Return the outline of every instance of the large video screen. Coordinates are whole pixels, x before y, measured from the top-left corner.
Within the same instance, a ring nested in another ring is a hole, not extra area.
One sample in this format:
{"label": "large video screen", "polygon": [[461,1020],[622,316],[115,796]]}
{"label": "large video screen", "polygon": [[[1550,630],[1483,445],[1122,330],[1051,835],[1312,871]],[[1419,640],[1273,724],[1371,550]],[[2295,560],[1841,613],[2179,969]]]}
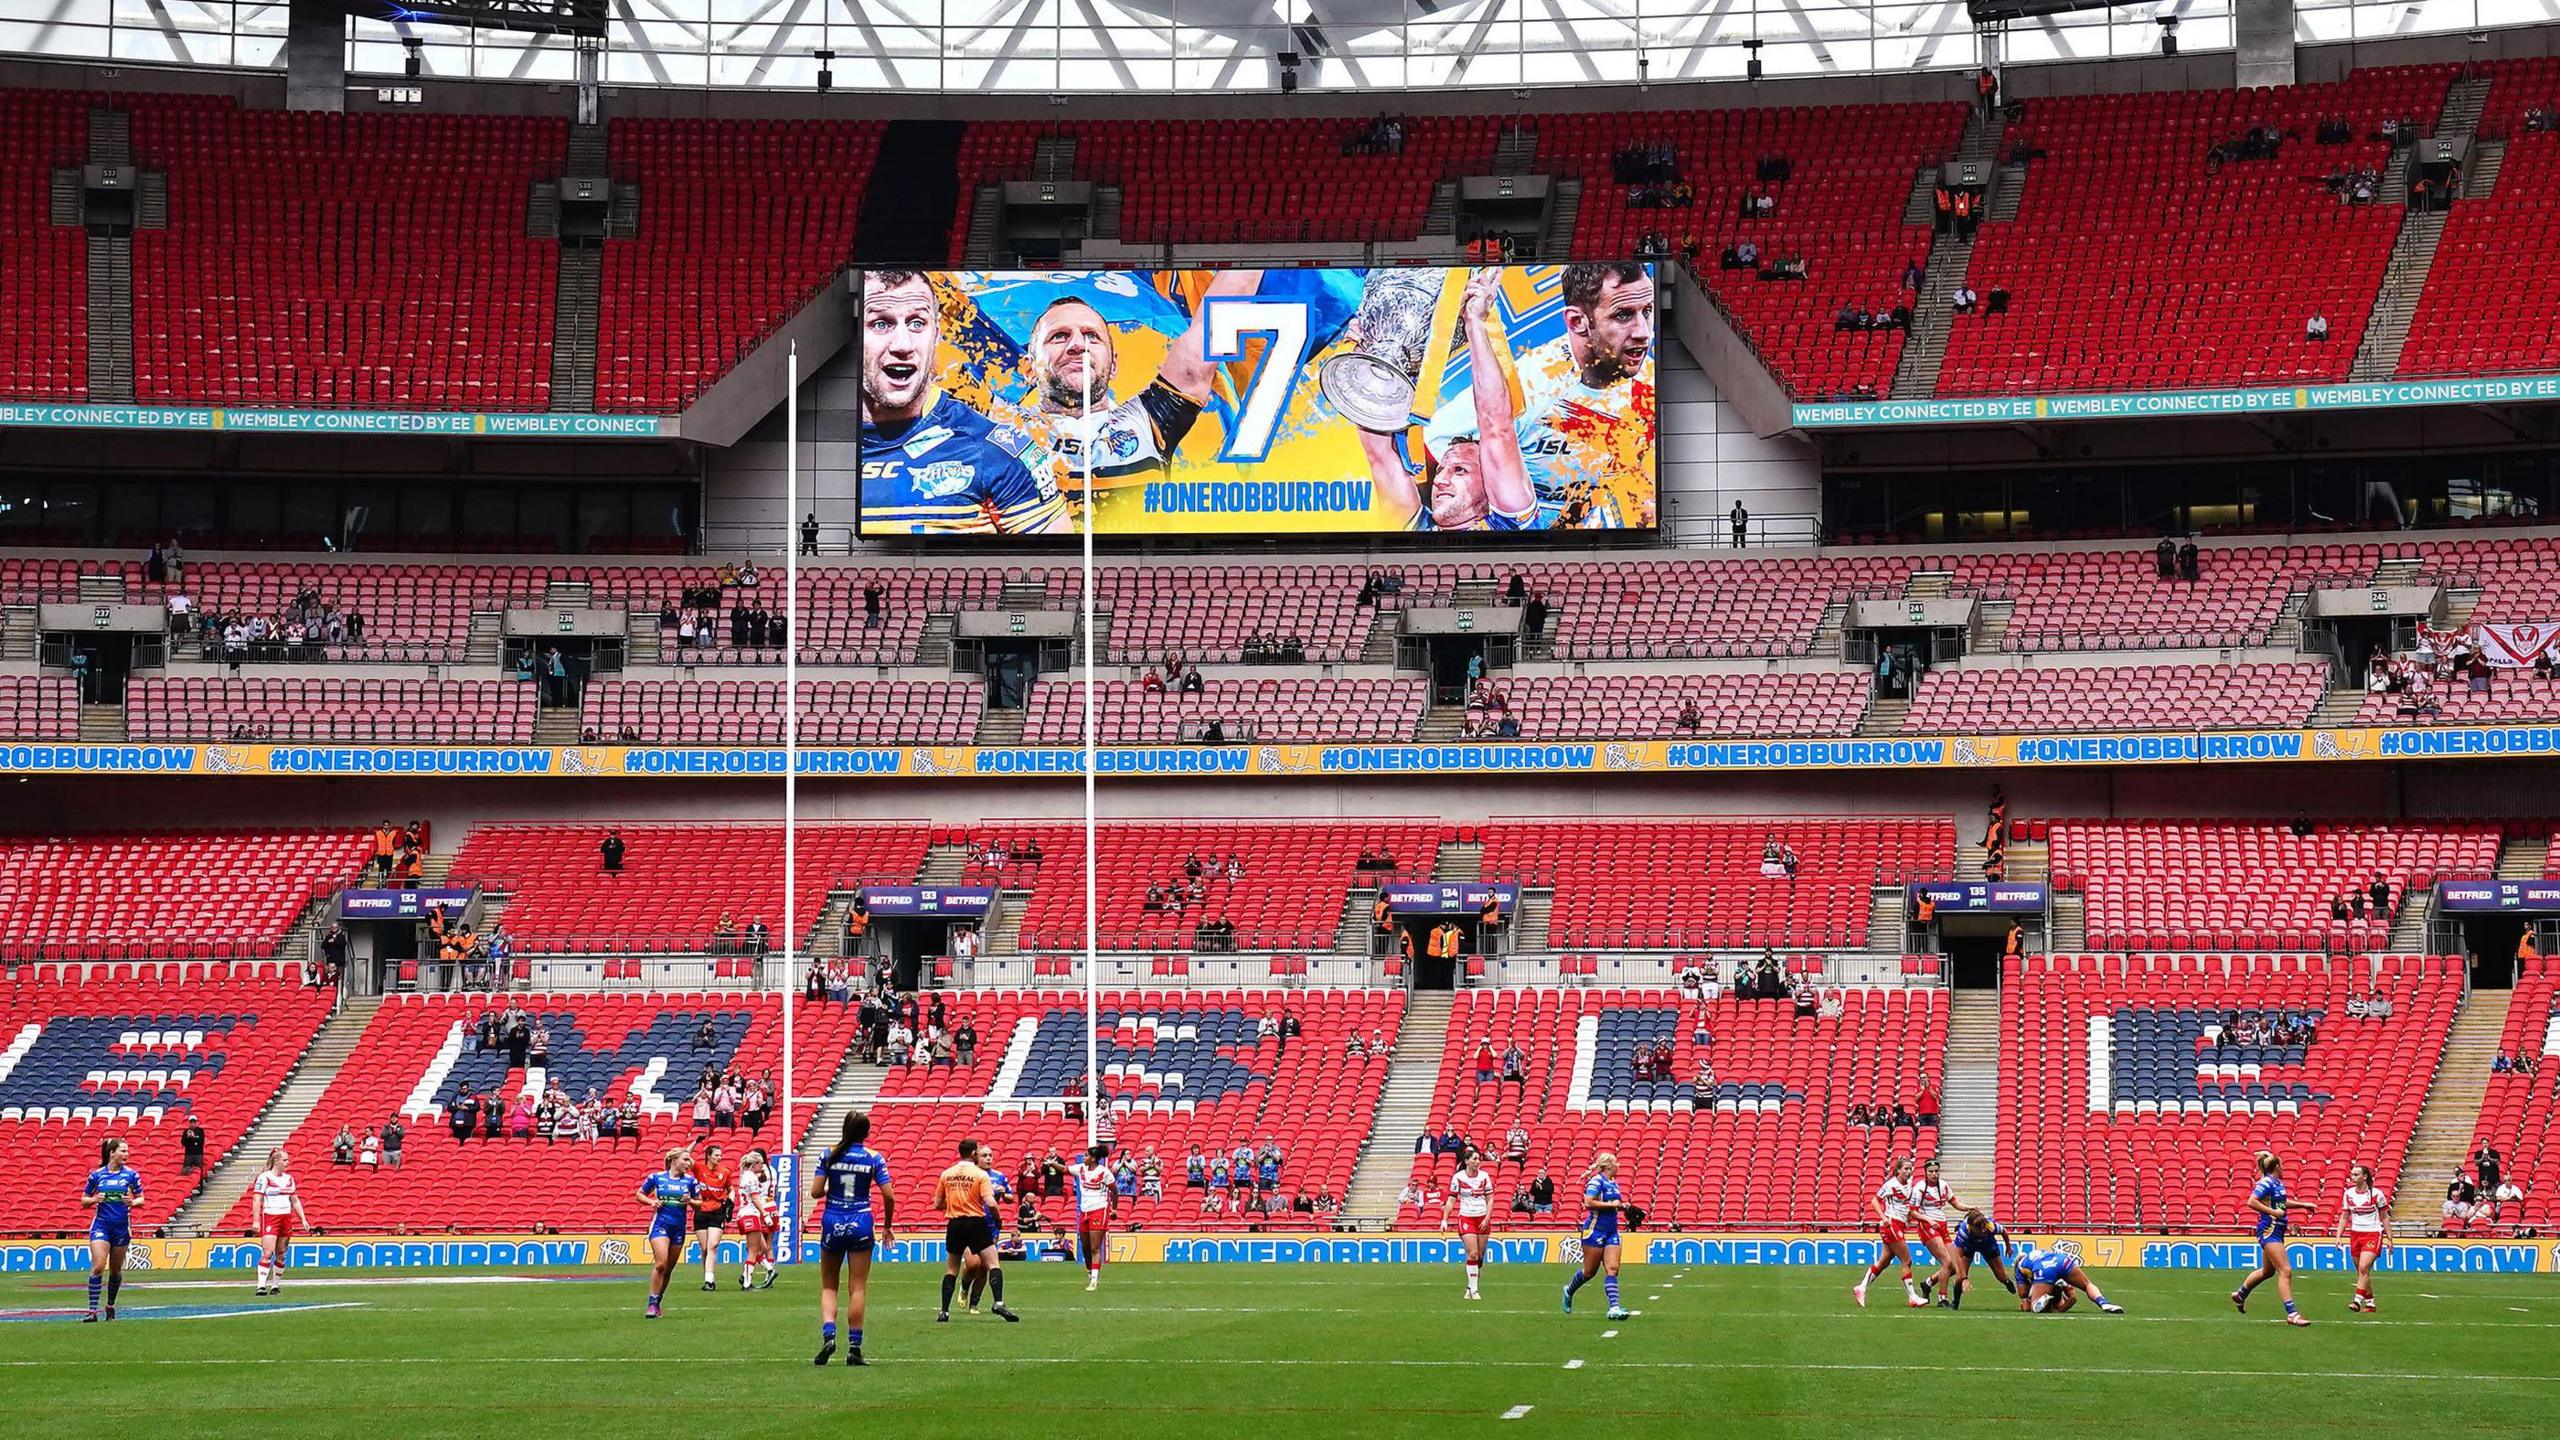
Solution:
{"label": "large video screen", "polygon": [[1655,289],[1650,267],[1630,263],[1480,267],[983,272],[868,271],[855,273],[862,390],[859,521],[866,535],[1065,535],[1090,522],[1098,535],[1651,529],[1656,513]]}

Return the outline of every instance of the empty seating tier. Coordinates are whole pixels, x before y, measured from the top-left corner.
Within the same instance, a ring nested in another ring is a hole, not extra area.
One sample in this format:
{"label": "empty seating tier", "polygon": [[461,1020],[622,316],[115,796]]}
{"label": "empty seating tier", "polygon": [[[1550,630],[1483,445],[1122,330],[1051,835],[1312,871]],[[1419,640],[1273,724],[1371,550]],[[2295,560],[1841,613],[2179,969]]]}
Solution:
{"label": "empty seating tier", "polygon": [[1490,686],[1502,704],[1470,706],[1470,715],[1480,721],[1508,714],[1517,719],[1523,739],[1608,739],[1836,736],[1854,732],[1870,694],[1870,680],[1861,670],[1819,672],[1727,673],[1664,675],[1596,674],[1565,676],[1502,676]]}
{"label": "empty seating tier", "polygon": [[[1671,989],[1477,990],[1459,995],[1429,1126],[1430,1135],[1454,1134],[1485,1150],[1497,1178],[1497,1213],[1503,1225],[1571,1225],[1577,1217],[1580,1182],[1597,1152],[1614,1152],[1627,1198],[1649,1210],[1649,1225],[1823,1227],[1857,1224],[1892,1155],[1930,1149],[1935,1131],[1853,1123],[1850,1110],[1889,1112],[1940,1089],[1947,1020],[1946,993],[1938,988],[1840,989],[1837,1017],[1797,1017],[1790,1002],[1725,997],[1706,1005]],[[1503,1214],[1515,1189],[1543,1172],[1556,1182],[1558,1213],[1544,1220]],[[1522,1083],[1477,1078],[1478,1045],[1499,1054],[1515,1044],[1526,1056]],[[1637,1051],[1668,1044],[1672,1079],[1636,1078]],[[1456,1156],[1417,1157],[1416,1174],[1443,1194]],[[1514,1127],[1525,1132],[1526,1162],[1514,1166],[1505,1158]],[[1403,1222],[1436,1225],[1436,1206],[1400,1209]],[[1389,1135],[1380,1145],[1404,1145],[1419,1138]]]}
{"label": "empty seating tier", "polygon": [[[1682,822],[1630,819],[1586,822],[1488,824],[1481,831],[1484,876],[1553,888],[1549,942],[1559,949],[1759,949],[1763,947],[1859,947],[1865,945],[1872,888],[1955,874],[1954,826],[1946,820],[1774,820],[1766,822]],[[1763,850],[1772,843],[1794,850],[1798,862],[1793,874],[1763,874]]]}
{"label": "empty seating tier", "polygon": [[12,960],[151,957],[200,960],[272,958],[304,906],[352,879],[372,851],[369,838],[353,830],[162,830],[79,836],[0,836],[0,957]]}
{"label": "empty seating tier", "polygon": [[133,679],[127,689],[128,734],[138,739],[329,741],[414,741],[439,743],[522,744],[532,739],[535,704],[534,686],[508,681],[456,679],[232,678]]}
{"label": "empty seating tier", "polygon": [[[744,822],[732,825],[483,825],[473,832],[453,861],[456,883],[481,883],[509,894],[503,924],[524,952],[594,952],[701,951],[724,913],[740,931],[759,919],[778,932],[782,921],[782,826]],[[795,912],[801,927],[814,927],[829,890],[841,882],[908,883],[923,858],[927,837],[921,828],[807,823],[800,829]],[[610,832],[626,845],[620,871],[604,871],[600,846]]]}
{"label": "empty seating tier", "polygon": [[[2084,891],[2088,944],[2112,951],[2179,952],[2228,947],[2262,950],[2376,951],[2387,946],[2393,921],[2413,887],[2423,889],[2439,878],[2491,875],[2500,849],[2496,825],[2455,823],[2267,824],[2224,821],[2053,821],[2049,840],[2053,882],[2058,889]],[[2388,887],[2388,911],[2344,920],[2332,918],[2333,903],[2366,892],[2377,881]]]}
{"label": "empty seating tier", "polygon": [[[1096,702],[1096,740],[1104,744],[1185,744],[1199,741],[1211,720],[1218,722],[1226,739],[1234,742],[1377,741],[1410,739],[1425,707],[1427,686],[1420,678],[1332,679],[1207,680],[1199,693],[1179,693],[1122,681],[1102,682]],[[1081,682],[1038,682],[1031,689],[1023,740],[1031,744],[1080,744],[1083,732],[1083,687]]]}
{"label": "empty seating tier", "polygon": [[[778,745],[785,739],[780,681],[664,681],[610,680],[588,683],[581,700],[581,733],[590,741],[650,744]],[[965,744],[974,737],[983,707],[983,685],[974,681],[802,681],[798,688],[800,719],[798,740],[806,745]]]}
{"label": "empty seating tier", "polygon": [[2009,733],[2165,729],[2229,729],[2297,725],[2310,719],[2327,687],[2325,666],[2306,664],[2244,664],[1935,669],[1921,676],[1901,728],[1908,733]]}
{"label": "empty seating tier", "polygon": [[[2061,955],[2005,962],[1997,1182],[2002,1217],[2014,1226],[2234,1230],[2244,1227],[2257,1150],[2281,1154],[2290,1191],[2329,1216],[2352,1163],[2370,1164],[2384,1190],[2394,1189],[2463,989],[2459,957],[2334,957]],[[2312,1042],[2292,1045],[2214,1043],[2225,1025],[2239,1019],[2273,1021],[2289,1015],[2314,1022]],[[2391,999],[2390,1018],[2351,1018],[2348,1002],[2378,990]]]}

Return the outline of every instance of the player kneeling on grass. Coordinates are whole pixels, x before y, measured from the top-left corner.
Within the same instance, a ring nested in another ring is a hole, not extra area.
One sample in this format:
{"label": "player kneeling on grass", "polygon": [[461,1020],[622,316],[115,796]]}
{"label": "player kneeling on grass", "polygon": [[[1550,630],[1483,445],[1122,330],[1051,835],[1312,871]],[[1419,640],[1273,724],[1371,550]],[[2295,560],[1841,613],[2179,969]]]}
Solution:
{"label": "player kneeling on grass", "polygon": [[2067,1312],[2076,1304],[2078,1296],[2084,1294],[2105,1314],[2123,1314],[2123,1308],[2113,1304],[2091,1283],[2079,1263],[2078,1256],[2067,1249],[2044,1249],[2031,1245],[2019,1250],[2016,1259],[2020,1309],[2038,1314]]}

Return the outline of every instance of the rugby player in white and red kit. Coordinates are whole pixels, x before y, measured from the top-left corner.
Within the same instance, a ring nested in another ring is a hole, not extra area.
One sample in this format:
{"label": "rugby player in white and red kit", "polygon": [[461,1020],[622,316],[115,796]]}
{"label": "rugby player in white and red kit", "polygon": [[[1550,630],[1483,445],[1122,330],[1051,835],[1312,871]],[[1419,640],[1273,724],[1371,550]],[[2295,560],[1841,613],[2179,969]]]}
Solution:
{"label": "rugby player in white and red kit", "polygon": [[1466,1285],[1464,1299],[1480,1301],[1479,1282],[1490,1232],[1495,1181],[1492,1173],[1483,1169],[1481,1152],[1471,1148],[1465,1152],[1459,1171],[1453,1176],[1443,1206],[1441,1228],[1446,1232],[1454,1208],[1465,1260]]}
{"label": "rugby player in white and red kit", "polygon": [[1914,1285],[1912,1258],[1905,1242],[1913,1191],[1912,1161],[1908,1156],[1895,1159],[1889,1174],[1870,1201],[1870,1211],[1879,1223],[1880,1254],[1853,1288],[1853,1297],[1862,1309],[1866,1304],[1868,1286],[1883,1270],[1888,1260],[1898,1260],[1909,1307],[1925,1308],[1927,1304]]}
{"label": "rugby player in white and red kit", "polygon": [[2372,1289],[2372,1273],[2381,1252],[2389,1246],[2388,1224],[2391,1210],[2391,1196],[2377,1187],[2371,1168],[2360,1163],[2351,1167],[2349,1183],[2340,1196],[2339,1232],[2349,1238],[2351,1259],[2356,1273],[2355,1289],[2349,1303],[2350,1312],[2373,1312],[2378,1309]]}
{"label": "rugby player in white and red kit", "polygon": [[1071,1171],[1078,1208],[1078,1239],[1088,1277],[1087,1292],[1098,1291],[1100,1273],[1106,1258],[1111,1220],[1117,1204],[1118,1194],[1113,1171],[1108,1161],[1109,1149],[1098,1143],[1088,1149]]}
{"label": "rugby player in white and red kit", "polygon": [[297,1229],[307,1229],[309,1223],[298,1193],[298,1181],[289,1173],[287,1152],[280,1148],[271,1151],[265,1166],[251,1182],[250,1193],[255,1203],[256,1226],[261,1252],[256,1295],[281,1294],[281,1274],[287,1260],[291,1240]]}

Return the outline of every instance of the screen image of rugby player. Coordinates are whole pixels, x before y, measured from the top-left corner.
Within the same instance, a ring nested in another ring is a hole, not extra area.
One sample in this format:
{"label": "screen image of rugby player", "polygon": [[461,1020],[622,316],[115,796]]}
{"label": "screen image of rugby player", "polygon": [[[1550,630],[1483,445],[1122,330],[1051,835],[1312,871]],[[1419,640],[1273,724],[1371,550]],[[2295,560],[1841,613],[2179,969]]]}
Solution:
{"label": "screen image of rugby player", "polygon": [[1649,266],[1608,263],[1528,266],[999,272],[875,270],[853,274],[861,377],[859,520],[865,534],[1018,534],[1177,534],[1652,529],[1656,513],[1655,289]]}

